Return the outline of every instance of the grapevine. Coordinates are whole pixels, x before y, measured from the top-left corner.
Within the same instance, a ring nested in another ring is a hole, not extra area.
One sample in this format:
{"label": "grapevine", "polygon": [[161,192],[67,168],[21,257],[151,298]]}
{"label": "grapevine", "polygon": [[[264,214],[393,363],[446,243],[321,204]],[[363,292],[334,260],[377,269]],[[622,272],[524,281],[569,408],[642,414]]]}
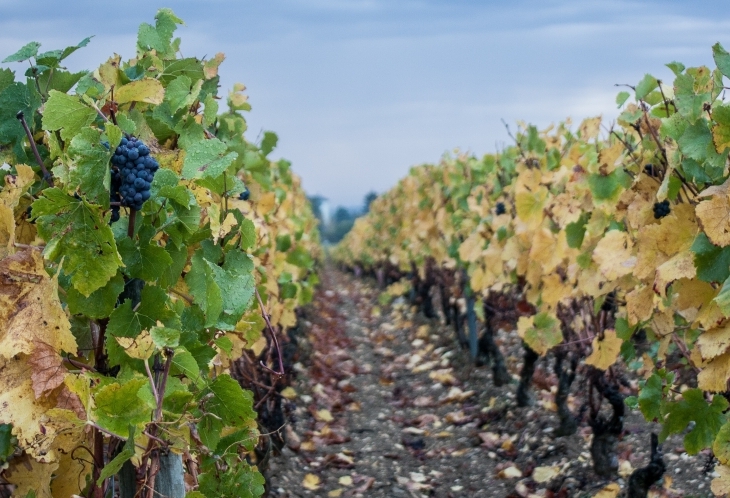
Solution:
{"label": "grapevine", "polygon": [[[390,191],[379,197],[332,254],[342,266],[362,275],[397,272],[397,278],[420,284],[419,296],[442,298],[444,316],[454,323],[459,343],[470,344],[460,326],[468,317],[471,298],[483,302],[479,353],[499,359],[494,324],[510,320],[526,347],[521,391],[530,383],[529,352],[553,356],[559,384],[555,400],[560,418],[559,434],[576,430],[575,416],[564,402],[577,373],[584,373],[590,427],[594,430],[594,470],[603,476],[615,473],[612,457],[625,410],[632,407],[662,426],[658,443],[671,434],[684,433],[685,450],[691,454],[710,449],[718,459],[712,490],[720,496],[730,491],[730,464],[727,435],[730,427],[725,396],[730,375],[730,353],[724,338],[730,322],[730,273],[727,262],[730,198],[727,166],[730,149],[730,106],[723,98],[723,77],[730,77],[730,55],[719,43],[712,47],[716,68],[667,64],[676,77],[670,86],[650,75],[616,97],[621,113],[616,123],[603,123],[600,118],[587,118],[575,130],[565,122],[544,131],[524,125],[514,136],[515,144],[501,152],[478,158],[464,154],[444,158],[440,164],[416,167]],[[652,468],[630,480],[644,493],[665,467],[657,444],[652,444]],[[619,390],[622,371],[640,367],[646,372],[637,395],[624,399]],[[514,216],[507,216],[499,205],[514,205]],[[477,326],[468,326],[473,337]]]}
{"label": "grapevine", "polygon": [[6,408],[0,414],[0,479],[17,496],[47,497],[80,495],[98,498],[113,494],[148,497],[172,493],[170,485],[197,497],[261,496],[265,484],[256,457],[270,442],[284,411],[275,394],[286,386],[291,367],[281,359],[287,330],[296,325],[296,309],[312,300],[319,246],[315,220],[299,180],[286,161],[269,159],[278,137],[268,131],[260,144],[243,137],[249,105],[242,85],[236,85],[226,98],[218,95],[221,53],[208,60],[181,57],[174,31],[182,22],[170,9],[161,9],[152,24],[141,24],[135,57],[125,62],[115,55],[94,71],[67,72],[60,63],[90,42],[89,38],[63,50],[39,53],[39,44],[33,41],[2,61],[7,64],[30,63],[32,78],[18,82],[12,69],[0,69],[0,162],[10,165],[0,178],[0,274],[0,401]]}

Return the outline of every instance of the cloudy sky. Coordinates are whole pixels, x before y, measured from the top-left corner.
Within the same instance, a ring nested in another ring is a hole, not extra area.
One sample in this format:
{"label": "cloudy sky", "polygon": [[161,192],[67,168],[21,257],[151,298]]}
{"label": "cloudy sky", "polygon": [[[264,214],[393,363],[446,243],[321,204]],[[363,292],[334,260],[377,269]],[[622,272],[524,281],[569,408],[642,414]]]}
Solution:
{"label": "cloudy sky", "polygon": [[0,0],[0,61],[31,39],[43,43],[42,50],[58,49],[95,34],[91,44],[68,59],[70,69],[94,68],[115,51],[125,57],[133,56],[138,24],[152,21],[158,7],[171,7],[187,24],[178,30],[184,56],[211,56],[220,51],[228,56],[220,71],[224,88],[240,81],[247,86],[253,109],[249,117],[249,139],[255,140],[262,130],[273,130],[281,137],[274,156],[290,159],[309,193],[326,196],[335,205],[359,206],[368,190],[386,191],[415,164],[437,161],[444,152],[458,148],[480,154],[493,151],[509,140],[500,119],[514,124],[519,119],[543,126],[570,116],[578,123],[582,118],[602,114],[608,121],[616,116],[614,83],[637,83],[646,72],[671,82],[671,73],[663,64],[675,60],[691,65],[712,64],[711,47],[718,40],[730,51],[730,14],[723,1],[707,0],[698,5],[682,0],[646,1],[584,0],[579,1],[525,0],[269,0],[145,1],[103,2],[96,1]]}

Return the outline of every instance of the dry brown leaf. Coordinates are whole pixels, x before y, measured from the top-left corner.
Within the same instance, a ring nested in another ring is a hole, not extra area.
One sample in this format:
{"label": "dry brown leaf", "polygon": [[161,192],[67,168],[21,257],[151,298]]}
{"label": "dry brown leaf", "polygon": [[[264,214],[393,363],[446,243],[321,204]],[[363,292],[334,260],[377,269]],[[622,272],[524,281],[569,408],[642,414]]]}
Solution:
{"label": "dry brown leaf", "polygon": [[63,361],[60,355],[51,345],[44,342],[36,342],[35,347],[28,359],[28,363],[32,368],[33,372],[31,376],[34,394],[37,399],[61,385],[64,381],[67,370],[63,365]]}

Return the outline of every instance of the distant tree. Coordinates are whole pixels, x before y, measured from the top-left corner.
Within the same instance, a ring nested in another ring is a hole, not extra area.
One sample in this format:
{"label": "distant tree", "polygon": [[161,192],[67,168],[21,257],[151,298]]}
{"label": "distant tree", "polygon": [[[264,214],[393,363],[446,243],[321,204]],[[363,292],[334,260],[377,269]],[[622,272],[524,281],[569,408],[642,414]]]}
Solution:
{"label": "distant tree", "polygon": [[363,213],[368,213],[370,209],[370,206],[375,199],[377,199],[378,195],[376,192],[372,191],[365,196],[364,201],[364,206]]}
{"label": "distant tree", "polygon": [[347,221],[353,219],[354,217],[346,207],[339,206],[335,212],[333,219],[336,224],[343,221]]}
{"label": "distant tree", "polygon": [[314,196],[308,197],[312,208],[313,213],[318,220],[323,223],[322,213],[321,210],[321,206],[327,199],[322,196],[316,195]]}

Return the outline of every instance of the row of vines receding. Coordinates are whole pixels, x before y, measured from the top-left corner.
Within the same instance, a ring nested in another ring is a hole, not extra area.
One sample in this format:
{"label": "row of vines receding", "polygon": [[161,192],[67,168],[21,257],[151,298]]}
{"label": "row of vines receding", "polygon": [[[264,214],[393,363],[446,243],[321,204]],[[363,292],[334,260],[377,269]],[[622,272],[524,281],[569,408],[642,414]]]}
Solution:
{"label": "row of vines receding", "polygon": [[[712,48],[716,68],[686,66],[676,62],[667,65],[674,74],[673,85],[649,75],[616,96],[621,113],[615,123],[605,124],[600,117],[585,119],[575,131],[566,122],[543,131],[521,124],[511,147],[480,158],[462,154],[442,159],[441,164],[417,166],[390,191],[380,196],[332,253],[342,267],[375,277],[393,295],[408,292],[427,316],[435,316],[438,306],[459,340],[478,363],[489,362],[496,386],[511,382],[498,341],[501,328],[515,328],[523,342],[524,360],[516,398],[519,405],[529,404],[531,379],[538,357],[549,355],[558,381],[555,402],[558,417],[557,436],[576,432],[579,418],[586,418],[593,432],[591,451],[595,473],[609,477],[617,472],[616,445],[627,409],[639,408],[647,420],[661,423],[661,434],[651,440],[651,463],[633,474],[629,483],[629,496],[643,496],[665,470],[658,444],[670,435],[684,433],[685,450],[692,455],[709,448],[717,460],[712,490],[720,496],[730,492],[730,388],[730,188],[728,154],[730,150],[730,104],[723,100],[730,72],[730,55],[718,43]],[[566,403],[577,374],[584,379],[584,413],[574,413]],[[631,372],[641,380],[638,395],[625,398],[621,392]]]}

